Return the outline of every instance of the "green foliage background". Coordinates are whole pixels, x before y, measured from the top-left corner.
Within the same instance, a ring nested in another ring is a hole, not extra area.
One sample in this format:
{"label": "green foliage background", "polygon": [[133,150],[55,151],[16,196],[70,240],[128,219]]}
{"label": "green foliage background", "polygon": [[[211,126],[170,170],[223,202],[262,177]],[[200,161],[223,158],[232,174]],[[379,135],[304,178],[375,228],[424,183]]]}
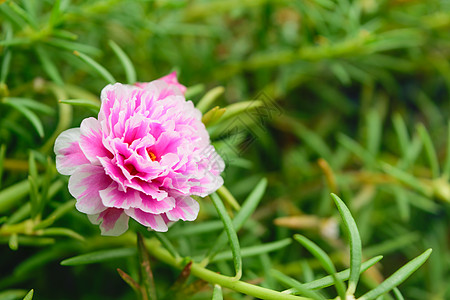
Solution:
{"label": "green foliage background", "polygon": [[[384,1],[367,0],[241,1],[117,1],[43,1],[25,0],[21,1],[0,1],[0,21],[0,161],[0,299],[22,299],[30,288],[35,288],[35,299],[134,299],[134,293],[117,274],[116,267],[137,276],[136,258],[128,257],[86,266],[68,267],[59,265],[62,259],[93,250],[116,247],[123,240],[100,237],[98,229],[75,209],[67,187],[67,178],[56,174],[52,149],[55,137],[63,130],[78,126],[83,118],[96,115],[90,108],[58,103],[66,99],[87,99],[96,102],[102,88],[108,83],[93,66],[72,52],[77,51],[88,56],[105,68],[120,82],[128,81],[123,66],[109,44],[111,40],[118,44],[130,58],[136,69],[138,81],[150,81],[177,69],[180,82],[189,87],[190,99],[197,103],[208,90],[221,85],[224,89],[211,107],[264,99],[270,104],[254,118],[253,110],[238,111],[240,134],[238,140],[229,131],[236,117],[229,106],[227,120],[208,127],[216,147],[228,163],[224,176],[226,185],[240,204],[263,176],[268,178],[268,189],[260,205],[238,233],[242,248],[280,240],[299,232],[316,241],[330,255],[339,270],[349,267],[345,237],[338,232],[337,211],[329,194],[335,192],[347,203],[359,227],[365,259],[381,254],[385,256],[380,264],[362,277],[361,294],[374,286],[409,260],[431,247],[434,251],[428,262],[400,287],[405,299],[448,299],[450,295],[449,209],[450,205],[450,0],[406,0]],[[315,259],[295,243],[271,253],[244,259],[244,280],[282,290],[267,270],[274,268],[303,282],[318,278],[325,273]],[[183,256],[202,257],[222,227],[210,199],[202,199],[200,217],[193,223],[176,223],[166,235]],[[180,272],[156,260],[152,264],[158,294],[168,289]],[[198,281],[183,291],[185,298],[210,299],[213,287]],[[212,263],[212,269],[232,276],[232,263],[226,259]],[[225,289],[225,299],[249,299],[237,293]]]}

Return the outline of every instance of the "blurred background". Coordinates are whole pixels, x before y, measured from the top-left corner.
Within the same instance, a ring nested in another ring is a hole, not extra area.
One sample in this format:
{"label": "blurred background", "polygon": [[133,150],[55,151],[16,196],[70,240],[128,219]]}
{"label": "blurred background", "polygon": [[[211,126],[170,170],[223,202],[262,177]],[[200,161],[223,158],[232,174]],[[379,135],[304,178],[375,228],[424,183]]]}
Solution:
{"label": "blurred background", "polygon": [[[266,177],[269,183],[265,196],[254,214],[239,233],[242,247],[279,240],[298,232],[307,236],[324,248],[341,270],[348,266],[346,239],[340,232],[338,214],[329,194],[335,192],[348,204],[360,229],[365,259],[384,254],[383,262],[363,276],[360,293],[374,286],[409,260],[430,247],[434,250],[428,262],[399,288],[406,299],[450,299],[450,182],[450,0],[402,0],[386,1],[364,0],[315,0],[143,1],[0,0],[0,175],[0,299],[21,299],[26,291],[34,287],[36,299],[134,299],[133,291],[117,276],[116,267],[136,273],[136,261],[132,258],[79,267],[64,267],[59,264],[62,259],[93,249],[103,249],[115,244],[112,239],[105,242],[83,214],[76,212],[67,189],[67,178],[57,175],[54,166],[53,144],[57,135],[65,129],[78,126],[83,118],[96,115],[90,108],[59,103],[63,99],[98,99],[102,88],[108,83],[101,74],[104,67],[120,82],[127,82],[126,73],[112,46],[111,40],[126,53],[135,67],[138,81],[147,82],[177,70],[180,83],[189,87],[187,97],[197,104],[204,94],[215,99],[212,106],[229,107],[223,122],[208,127],[214,144],[228,164],[223,176],[226,185],[240,204],[261,178]],[[281,290],[266,271],[268,265],[304,282],[325,274],[314,259],[298,245],[293,244],[269,255],[245,260],[243,279]],[[220,232],[213,206],[204,199],[199,219],[193,223],[176,223],[167,235],[182,255],[194,257],[203,255],[210,240]],[[159,290],[165,290],[175,281],[178,271],[154,261],[155,280]],[[199,284],[189,295],[192,299],[211,299],[211,287]],[[210,267],[225,274],[233,272],[231,261],[218,261]],[[228,290],[225,299],[251,299]],[[189,226],[211,224],[194,232]],[[42,206],[34,210],[36,198],[41,199]]]}

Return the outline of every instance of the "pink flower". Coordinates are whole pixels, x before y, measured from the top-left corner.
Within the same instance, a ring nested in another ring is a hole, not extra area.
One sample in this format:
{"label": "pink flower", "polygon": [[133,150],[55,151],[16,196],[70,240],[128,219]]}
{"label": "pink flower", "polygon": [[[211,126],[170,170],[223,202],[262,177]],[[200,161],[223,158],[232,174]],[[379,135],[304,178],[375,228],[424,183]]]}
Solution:
{"label": "pink flower", "polygon": [[99,224],[103,235],[119,235],[127,230],[129,217],[156,231],[168,231],[168,223],[180,220],[196,220],[200,205],[190,196],[195,195],[203,197],[215,191],[224,183],[220,175],[224,168],[224,162],[210,143],[209,135],[201,121],[201,113],[196,109],[191,101],[186,101],[183,95],[185,87],[178,83],[175,72],[158,80],[134,86],[124,85],[118,83],[106,86],[102,91],[101,96],[102,105],[97,119],[91,117],[83,120],[80,127],[67,130],[60,134],[55,143],[56,162],[57,170],[62,174],[71,176],[69,180],[69,192],[77,199],[76,208],[81,212],[86,213],[92,223]]}
{"label": "pink flower", "polygon": [[[169,74],[160,78],[159,80],[161,80],[167,83],[169,86],[176,87],[180,90],[183,95],[185,94],[187,88],[183,85],[178,82],[176,72],[173,72]],[[143,88],[144,88],[150,83],[136,82],[135,85],[136,86]]]}

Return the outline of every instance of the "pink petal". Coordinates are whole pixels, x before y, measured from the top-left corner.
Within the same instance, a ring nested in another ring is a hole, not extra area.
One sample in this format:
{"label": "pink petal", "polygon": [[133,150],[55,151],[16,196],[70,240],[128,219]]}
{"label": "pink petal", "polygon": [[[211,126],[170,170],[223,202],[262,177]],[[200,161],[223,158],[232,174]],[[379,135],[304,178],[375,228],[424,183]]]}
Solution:
{"label": "pink petal", "polygon": [[102,203],[99,191],[100,191],[108,187],[112,180],[105,174],[103,168],[100,166],[88,165],[84,165],[79,168],[76,171],[70,178],[68,187],[71,194],[77,199],[76,207],[79,211],[88,214],[96,214],[105,210],[106,208]]}
{"label": "pink petal", "polygon": [[127,192],[119,191],[117,182],[111,182],[109,186],[99,192],[103,205],[107,207],[116,208],[122,208],[138,207],[141,202],[141,199],[138,192],[128,188]]}
{"label": "pink petal", "polygon": [[199,211],[199,205],[197,201],[192,198],[188,196],[179,196],[176,200],[175,208],[170,211],[166,213],[166,215],[170,221],[176,221],[180,219],[187,221],[192,221],[196,219]]}
{"label": "pink petal", "polygon": [[141,193],[140,195],[142,200],[142,204],[138,207],[143,211],[148,213],[159,214],[169,211],[175,207],[175,199],[172,197],[166,197],[164,200],[158,201],[152,197]]}
{"label": "pink petal", "polygon": [[161,80],[165,82],[171,86],[175,86],[176,87],[180,90],[183,95],[185,94],[187,88],[183,85],[178,82],[177,75],[176,71],[173,72],[160,78],[159,80]]}
{"label": "pink petal", "polygon": [[[175,88],[178,91],[183,95],[184,95],[187,89],[184,85],[180,84],[178,81],[176,72],[175,71],[171,73],[158,79],[157,80],[165,82],[169,87],[171,89]],[[150,83],[154,83],[156,81],[151,81],[153,82],[136,82],[135,85],[136,86],[140,88],[146,89]],[[175,93],[170,93],[167,95],[171,95]]]}
{"label": "pink petal", "polygon": [[126,191],[125,181],[127,180],[124,175],[121,169],[109,159],[100,157],[99,160],[103,167],[106,174],[113,180],[119,184],[119,189],[123,191]]}
{"label": "pink petal", "polygon": [[163,200],[159,201],[152,197],[139,192],[132,189],[128,189],[127,192],[119,191],[117,183],[111,183],[106,189],[100,191],[100,195],[103,205],[107,207],[122,208],[122,209],[135,208],[139,208],[145,212],[156,214],[167,212],[175,207],[175,199],[171,197],[166,196]]}
{"label": "pink petal", "polygon": [[89,220],[94,224],[100,224],[101,234],[107,236],[118,236],[122,234],[128,230],[128,224],[129,216],[125,214],[123,210],[114,208],[109,208],[99,214],[92,215],[88,215]]}
{"label": "pink petal", "polygon": [[112,155],[104,146],[102,140],[102,131],[100,123],[97,119],[91,117],[83,120],[81,124],[80,129],[81,133],[80,146],[83,152],[91,163],[100,165],[98,157],[111,157]]}
{"label": "pink petal", "polygon": [[65,131],[60,134],[57,138],[55,142],[54,151],[56,154],[56,167],[58,172],[64,175],[72,175],[78,167],[84,164],[88,164],[89,160],[85,156],[82,151],[79,145],[80,135],[80,128],[73,128]]}
{"label": "pink petal", "polygon": [[149,227],[156,231],[161,232],[166,232],[168,229],[166,222],[165,222],[163,217],[159,214],[155,214],[147,213],[139,209],[136,208],[126,209],[125,212],[126,214],[134,219],[141,224],[147,227]]}

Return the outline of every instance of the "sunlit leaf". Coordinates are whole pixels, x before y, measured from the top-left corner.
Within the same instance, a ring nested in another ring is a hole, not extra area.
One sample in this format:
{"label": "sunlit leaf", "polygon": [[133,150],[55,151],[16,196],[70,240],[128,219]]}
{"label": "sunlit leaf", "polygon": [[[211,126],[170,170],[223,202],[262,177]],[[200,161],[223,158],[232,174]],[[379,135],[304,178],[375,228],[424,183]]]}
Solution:
{"label": "sunlit leaf", "polygon": [[70,258],[61,261],[61,265],[66,266],[71,266],[88,264],[97,263],[110,260],[132,256],[137,254],[136,248],[117,248],[119,249],[102,250],[80,255]]}

